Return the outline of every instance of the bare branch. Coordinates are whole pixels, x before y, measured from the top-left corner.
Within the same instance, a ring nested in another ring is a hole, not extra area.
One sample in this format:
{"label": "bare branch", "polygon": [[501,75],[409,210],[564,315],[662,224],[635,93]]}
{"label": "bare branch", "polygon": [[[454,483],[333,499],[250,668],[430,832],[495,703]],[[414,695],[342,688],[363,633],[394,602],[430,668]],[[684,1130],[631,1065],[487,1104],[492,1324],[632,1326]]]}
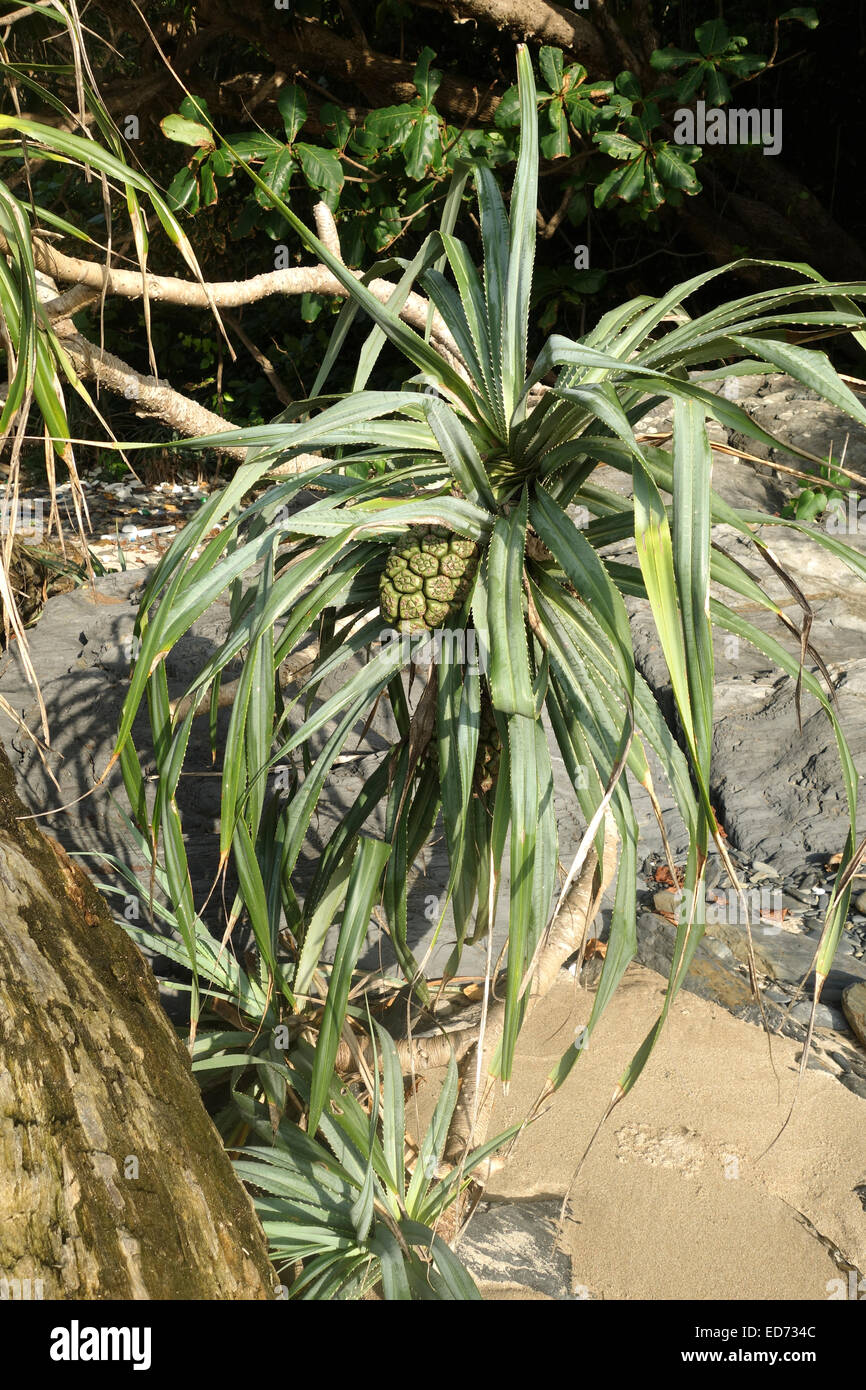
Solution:
{"label": "bare branch", "polygon": [[[170,303],[193,308],[235,308],[277,295],[293,296],[310,293],[349,298],[349,292],[325,266],[297,266],[266,272],[243,281],[200,283],[179,278],[148,273],[144,278],[139,271],[111,269],[92,261],[68,256],[38,238],[33,238],[33,253],[36,267],[56,281],[75,284],[77,290],[46,305],[50,314],[67,315],[82,307],[88,298],[79,286],[132,299],[142,298],[146,287],[150,301]],[[434,343],[454,365],[462,366],[462,361],[456,343],[438,312],[434,310],[431,333]],[[413,291],[408,297],[400,316],[420,333],[425,331],[429,306],[427,299]],[[330,210],[318,204],[315,213],[322,240],[335,255],[340,255],[336,229]],[[388,281],[377,279],[370,283],[369,290],[380,303],[387,303],[395,288]],[[0,232],[0,252],[9,252],[8,244]],[[358,280],[363,272],[349,270]]]}
{"label": "bare branch", "polygon": [[224,322],[236,335],[241,341],[257,364],[283,406],[289,406],[292,402],[292,396],[279,376],[270,360],[247,335],[239,321],[232,315],[224,312]]}
{"label": "bare branch", "polygon": [[[157,378],[143,375],[114,355],[92,343],[74,330],[72,334],[58,333],[64,349],[81,378],[95,380],[115,394],[122,396],[139,412],[158,419],[187,437],[227,432],[235,428],[231,423],[178,392]],[[246,448],[226,445],[225,453],[242,461],[246,456]]]}
{"label": "bare branch", "polygon": [[563,6],[551,3],[547,0],[416,0],[419,6],[444,11],[454,20],[465,22],[476,21],[490,24],[516,38],[542,44],[560,47],[580,58],[591,70],[594,76],[603,76],[608,68],[606,51],[593,21]]}

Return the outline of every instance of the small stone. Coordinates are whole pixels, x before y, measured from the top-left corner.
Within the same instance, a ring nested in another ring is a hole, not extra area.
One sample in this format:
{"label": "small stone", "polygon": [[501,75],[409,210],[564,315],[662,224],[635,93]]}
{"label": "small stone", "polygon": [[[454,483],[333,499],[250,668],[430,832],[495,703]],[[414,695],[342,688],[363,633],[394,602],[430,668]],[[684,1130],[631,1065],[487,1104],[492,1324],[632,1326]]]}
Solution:
{"label": "small stone", "polygon": [[866,1099],[866,1078],[862,1078],[851,1073],[847,1073],[842,1075],[839,1079],[844,1086],[861,1098]]}
{"label": "small stone", "polygon": [[854,900],[854,907],[858,913],[866,915],[866,892],[860,892]]}
{"label": "small stone", "polygon": [[[815,1027],[847,1030],[845,1017],[837,1010],[827,1005],[819,1003],[815,1015]],[[812,1005],[810,1001],[802,1000],[793,1006],[790,1012],[790,1016],[807,1026],[811,1016]]]}
{"label": "small stone", "polygon": [[845,1055],[839,1052],[831,1051],[829,1054],[830,1058],[837,1064],[843,1072],[848,1072],[851,1070],[850,1061]]}
{"label": "small stone", "polygon": [[757,882],[764,878],[776,879],[780,877],[778,870],[768,863],[760,860],[755,860],[752,865],[753,876]]}
{"label": "small stone", "polygon": [[782,898],[783,905],[798,911],[803,905],[814,908],[815,898],[810,889],[791,886],[783,893]]}
{"label": "small stone", "polygon": [[659,890],[653,894],[653,901],[654,909],[658,912],[663,912],[675,915],[678,913],[682,897],[682,893],[669,890]]}
{"label": "small stone", "polygon": [[843,1011],[855,1035],[861,1044],[866,1048],[866,982],[860,981],[850,985],[843,991],[841,999]]}
{"label": "small stone", "polygon": [[804,873],[797,875],[795,880],[799,888],[804,889],[810,889],[818,884],[819,876],[815,870],[809,870]]}
{"label": "small stone", "polygon": [[707,861],[705,872],[705,884],[707,888],[713,888],[719,883],[722,872],[721,864],[717,858],[712,858]]}

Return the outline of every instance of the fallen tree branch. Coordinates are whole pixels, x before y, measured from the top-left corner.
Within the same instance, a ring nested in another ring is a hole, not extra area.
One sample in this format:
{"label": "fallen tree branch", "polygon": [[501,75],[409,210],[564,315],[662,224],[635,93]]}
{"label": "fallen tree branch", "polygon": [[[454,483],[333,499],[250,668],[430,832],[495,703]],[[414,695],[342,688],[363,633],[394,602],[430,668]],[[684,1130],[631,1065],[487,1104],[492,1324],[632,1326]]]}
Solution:
{"label": "fallen tree branch", "polygon": [[[58,333],[63,347],[80,377],[94,380],[115,394],[125,397],[138,412],[158,419],[187,437],[229,432],[235,428],[232,424],[154,377],[141,374],[119,358],[94,344],[74,330],[71,334]],[[246,448],[226,444],[224,453],[241,461],[246,458]]]}
{"label": "fallen tree branch", "polygon": [[[287,267],[238,281],[204,283],[132,270],[108,269],[101,263],[66,255],[38,237],[32,239],[35,266],[55,281],[76,286],[47,307],[51,313],[67,316],[88,302],[87,289],[133,299],[143,298],[193,308],[236,308],[278,295],[295,296],[310,293],[349,298],[349,290],[323,265]],[[453,363],[463,363],[457,345],[437,310],[433,311],[431,330],[432,341]],[[411,292],[399,316],[418,332],[425,332],[430,304],[424,296]],[[314,208],[319,236],[333,254],[340,254],[333,214],[323,203]],[[386,280],[376,279],[367,286],[381,304],[386,304],[396,288]],[[0,232],[0,252],[10,253],[9,245]],[[360,281],[363,272],[349,268],[351,274]]]}
{"label": "fallen tree branch", "polygon": [[[154,376],[144,374],[79,333],[70,317],[106,291],[131,298],[147,297],[197,308],[224,308],[255,301],[269,295],[302,293],[314,286],[317,292],[349,297],[346,288],[323,266],[289,268],[254,277],[248,281],[206,284],[133,271],[111,270],[98,263],[66,256],[38,237],[32,238],[35,268],[48,284],[41,303],[76,370],[83,379],[91,379],[133,404],[136,412],[159,420],[185,437],[230,433],[235,426]],[[431,326],[432,342],[452,367],[468,380],[467,365],[442,317],[434,309]],[[322,202],[314,210],[319,237],[331,253],[343,261],[333,212]],[[431,305],[424,296],[410,292],[399,316],[418,331],[425,332]],[[322,454],[302,454],[269,470],[275,476],[295,475],[323,462]],[[270,380],[281,402],[287,405],[286,392],[268,361],[235,323],[234,328]],[[368,286],[380,303],[387,303],[396,288],[386,280],[375,280]],[[227,444],[222,451],[228,456],[245,462],[246,447]],[[532,408],[548,388],[539,384],[530,391],[529,403]],[[58,294],[56,281],[74,282],[71,289]],[[10,250],[0,231],[0,254]],[[362,272],[350,271],[360,280]]]}

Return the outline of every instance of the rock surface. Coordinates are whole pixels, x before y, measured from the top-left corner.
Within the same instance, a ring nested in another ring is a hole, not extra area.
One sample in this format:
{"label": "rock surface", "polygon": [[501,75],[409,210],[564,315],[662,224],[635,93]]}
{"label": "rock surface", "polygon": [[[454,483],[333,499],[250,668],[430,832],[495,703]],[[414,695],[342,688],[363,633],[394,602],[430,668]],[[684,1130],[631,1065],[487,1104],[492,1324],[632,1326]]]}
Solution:
{"label": "rock surface", "polygon": [[866,1049],[866,983],[856,982],[849,985],[842,994],[842,1006],[844,1013],[859,1041]]}
{"label": "rock surface", "polygon": [[490,1297],[509,1289],[519,1290],[522,1298],[528,1293],[559,1300],[572,1297],[571,1262],[567,1254],[557,1246],[557,1231],[562,1205],[561,1201],[543,1200],[482,1202],[472,1216],[466,1232],[456,1247],[458,1254],[479,1285],[486,1285],[485,1293]]}

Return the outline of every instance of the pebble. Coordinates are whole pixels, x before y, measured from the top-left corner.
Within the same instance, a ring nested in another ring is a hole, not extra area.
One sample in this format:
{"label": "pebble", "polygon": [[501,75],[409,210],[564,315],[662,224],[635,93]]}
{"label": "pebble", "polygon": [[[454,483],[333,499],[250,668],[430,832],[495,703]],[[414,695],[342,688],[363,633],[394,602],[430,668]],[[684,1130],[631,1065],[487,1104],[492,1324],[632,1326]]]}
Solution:
{"label": "pebble", "polygon": [[780,876],[779,871],[771,865],[762,860],[754,860],[751,866],[752,873],[751,874],[752,881],[759,882],[765,879],[778,879]]}
{"label": "pebble", "polygon": [[664,912],[675,915],[678,913],[682,895],[681,891],[676,893],[671,890],[666,889],[655,892],[653,896],[653,903],[654,907],[657,912]]}
{"label": "pebble", "polygon": [[859,1042],[866,1048],[866,982],[861,981],[850,985],[843,990],[841,999],[842,1007],[845,1016]]}
{"label": "pebble", "polygon": [[854,900],[854,907],[858,913],[866,915],[866,892],[860,892]]}
{"label": "pebble", "polygon": [[720,861],[716,858],[712,858],[708,860],[705,870],[705,883],[707,888],[714,888],[719,882],[722,876],[722,866]]}
{"label": "pebble", "polygon": [[798,912],[802,904],[813,908],[815,904],[815,897],[810,889],[806,889],[790,886],[782,894],[782,904]]}
{"label": "pebble", "polygon": [[[805,945],[811,949],[823,931],[827,890],[820,881],[821,872],[786,863],[782,874],[765,860],[750,861],[743,851],[735,851],[732,855],[741,879],[748,885],[762,884],[761,894],[771,893],[777,905],[787,907],[786,924],[789,934],[779,939],[789,941],[793,960],[797,961],[796,979],[801,977],[800,959]],[[816,1011],[815,1027],[834,1031],[840,1041],[853,1041],[848,1009],[843,1013],[842,999],[845,977],[838,972],[860,968],[853,963],[864,958],[866,943],[866,917],[857,911],[839,942],[835,991],[826,989]],[[811,1018],[811,1000],[799,999],[787,1012],[795,992],[784,985],[788,975],[782,967],[789,956],[784,949],[779,962],[780,974],[763,993],[767,1014],[785,1035],[802,1038]],[[677,917],[681,898],[673,889],[657,887],[653,875],[660,861],[656,858],[645,861],[644,871],[655,911]],[[866,1055],[858,1066],[859,1057],[849,1058],[840,1052],[826,1054],[823,1061],[813,1060],[809,1065],[840,1077],[840,1072],[866,1082]],[[706,934],[700,950],[717,960],[724,970],[739,971],[735,958],[727,944]],[[727,877],[717,855],[707,861],[706,879],[708,904],[718,896],[720,879]],[[752,1022],[760,1023],[759,1011],[747,1005],[740,1015]],[[863,1029],[866,1037],[866,981],[863,982]],[[657,970],[668,962],[652,963]],[[866,907],[866,892],[860,895]]]}
{"label": "pebble", "polygon": [[842,1075],[839,1079],[844,1086],[863,1099],[866,1099],[866,1078],[862,1078],[849,1072]]}
{"label": "pebble", "polygon": [[[154,564],[164,552],[171,537],[194,516],[213,486],[185,479],[181,482],[163,482],[147,485],[127,477],[117,480],[98,477],[80,480],[85,491],[93,530],[87,541],[91,552],[110,570],[115,570],[124,560],[128,568]],[[72,484],[64,483],[56,486],[60,513],[67,536],[75,532],[74,516],[69,501]],[[21,501],[44,501],[44,488],[33,487],[21,495]],[[0,503],[5,495],[5,484],[0,483]]]}
{"label": "pebble", "polygon": [[[839,1030],[846,1030],[846,1018],[841,1012],[827,1005],[819,1003],[817,1007],[814,1026]],[[812,1003],[806,1000],[801,1000],[790,1009],[790,1016],[807,1026],[811,1016]]]}
{"label": "pebble", "polygon": [[841,1053],[833,1051],[828,1054],[845,1073],[851,1071],[850,1059]]}
{"label": "pebble", "polygon": [[795,881],[798,887],[802,889],[811,888],[819,884],[819,874],[814,870],[809,870],[804,873],[797,875]]}

